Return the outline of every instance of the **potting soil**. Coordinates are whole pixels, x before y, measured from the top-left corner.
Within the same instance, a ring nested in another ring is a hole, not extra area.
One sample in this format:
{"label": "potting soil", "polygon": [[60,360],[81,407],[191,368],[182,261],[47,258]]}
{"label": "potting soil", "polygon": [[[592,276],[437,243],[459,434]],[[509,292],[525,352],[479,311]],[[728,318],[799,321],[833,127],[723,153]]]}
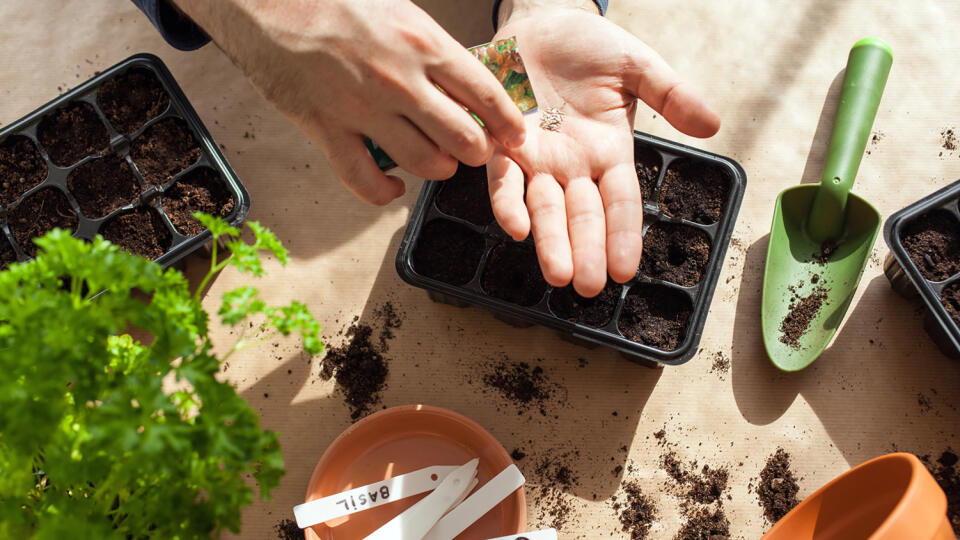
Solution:
{"label": "potting soil", "polygon": [[784,516],[800,502],[797,495],[799,490],[797,479],[790,468],[790,456],[783,448],[779,448],[768,459],[760,474],[760,480],[756,490],[765,517],[769,523],[774,524]]}
{"label": "potting soil", "polygon": [[658,511],[655,503],[649,496],[645,495],[637,481],[625,482],[622,487],[626,498],[625,502],[614,501],[612,506],[618,517],[622,527],[622,531],[628,533],[631,540],[643,540],[647,538],[652,524],[658,517]]}

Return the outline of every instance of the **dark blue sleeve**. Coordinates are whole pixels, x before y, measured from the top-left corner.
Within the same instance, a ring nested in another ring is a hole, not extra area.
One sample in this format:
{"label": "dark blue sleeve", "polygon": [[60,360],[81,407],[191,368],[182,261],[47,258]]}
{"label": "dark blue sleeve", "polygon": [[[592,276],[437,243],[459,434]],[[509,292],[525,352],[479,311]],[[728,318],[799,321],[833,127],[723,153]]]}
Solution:
{"label": "dark blue sleeve", "polygon": [[[492,15],[492,18],[494,30],[496,30],[498,26],[498,14],[501,0],[494,0]],[[609,4],[609,0],[594,0],[600,10],[601,14],[605,15]]]}
{"label": "dark blue sleeve", "polygon": [[135,5],[143,11],[166,41],[175,48],[186,51],[198,49],[211,40],[202,29],[173,6],[169,0],[132,0]]}

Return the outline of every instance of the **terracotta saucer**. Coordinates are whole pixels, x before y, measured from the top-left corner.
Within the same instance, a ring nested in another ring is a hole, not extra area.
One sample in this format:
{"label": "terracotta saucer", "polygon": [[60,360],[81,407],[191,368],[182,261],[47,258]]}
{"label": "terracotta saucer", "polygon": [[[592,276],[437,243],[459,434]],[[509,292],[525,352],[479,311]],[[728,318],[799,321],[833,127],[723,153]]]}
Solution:
{"label": "terracotta saucer", "polygon": [[[317,464],[307,488],[306,501],[319,498],[433,465],[462,465],[476,456],[480,459],[478,475],[480,487],[513,462],[501,444],[477,423],[453,411],[425,405],[406,405],[387,409],[368,416],[349,427],[326,450]],[[422,498],[427,494],[408,498],[316,525],[306,530],[306,538],[314,540],[358,540],[371,533]],[[463,540],[491,538],[523,532],[526,525],[526,504],[522,486],[456,538]]]}

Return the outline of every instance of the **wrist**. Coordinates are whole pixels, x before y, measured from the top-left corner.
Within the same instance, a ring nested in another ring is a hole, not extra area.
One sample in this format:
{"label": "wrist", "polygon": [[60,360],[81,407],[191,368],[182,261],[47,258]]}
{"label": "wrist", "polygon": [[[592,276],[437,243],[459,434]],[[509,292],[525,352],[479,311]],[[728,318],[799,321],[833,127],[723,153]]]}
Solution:
{"label": "wrist", "polygon": [[506,25],[511,21],[530,17],[546,11],[569,10],[580,10],[592,14],[601,14],[598,4],[593,0],[503,0],[499,5],[497,14],[498,28]]}

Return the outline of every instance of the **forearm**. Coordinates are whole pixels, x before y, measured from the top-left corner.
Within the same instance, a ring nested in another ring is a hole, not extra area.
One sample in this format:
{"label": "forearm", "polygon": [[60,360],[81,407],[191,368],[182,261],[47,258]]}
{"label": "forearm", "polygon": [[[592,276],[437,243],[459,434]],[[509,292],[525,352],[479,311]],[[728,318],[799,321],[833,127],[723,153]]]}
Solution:
{"label": "forearm", "polygon": [[593,0],[501,0],[497,14],[498,27],[503,25],[513,18],[520,18],[532,15],[538,11],[546,9],[579,9],[592,14],[600,14],[600,9],[597,3]]}

